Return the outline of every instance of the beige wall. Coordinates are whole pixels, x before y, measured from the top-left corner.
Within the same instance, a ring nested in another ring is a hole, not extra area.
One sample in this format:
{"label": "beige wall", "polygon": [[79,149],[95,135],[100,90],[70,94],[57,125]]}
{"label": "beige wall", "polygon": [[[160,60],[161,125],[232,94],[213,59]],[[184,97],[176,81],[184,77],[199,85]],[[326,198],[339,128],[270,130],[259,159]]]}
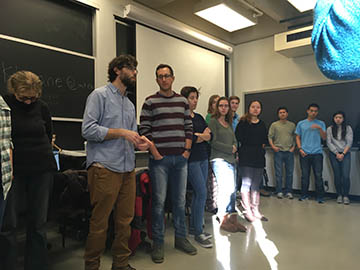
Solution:
{"label": "beige wall", "polygon": [[[273,37],[263,39],[235,46],[232,63],[233,73],[233,93],[241,97],[245,91],[256,91],[273,89],[290,88],[300,86],[329,82],[327,78],[322,75],[317,66],[313,55],[295,58],[288,58],[274,51]],[[243,112],[243,104],[241,101],[239,112]]]}

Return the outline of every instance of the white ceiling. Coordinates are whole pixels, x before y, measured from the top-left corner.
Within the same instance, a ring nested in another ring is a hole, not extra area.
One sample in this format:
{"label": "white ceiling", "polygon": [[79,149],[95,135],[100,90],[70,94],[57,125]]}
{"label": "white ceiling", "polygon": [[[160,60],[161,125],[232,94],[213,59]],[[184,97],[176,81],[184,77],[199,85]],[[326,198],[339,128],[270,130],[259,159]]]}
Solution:
{"label": "white ceiling", "polygon": [[[271,36],[277,33],[283,32],[287,30],[312,24],[312,11],[304,13],[301,13],[294,8],[287,0],[245,0],[250,4],[263,12],[265,14],[258,18],[258,25],[230,33],[220,28],[193,14],[194,6],[202,1],[212,1],[210,0],[133,0],[133,1],[148,7],[161,13],[218,38],[228,42],[234,45]],[[242,0],[235,0],[241,3]]]}

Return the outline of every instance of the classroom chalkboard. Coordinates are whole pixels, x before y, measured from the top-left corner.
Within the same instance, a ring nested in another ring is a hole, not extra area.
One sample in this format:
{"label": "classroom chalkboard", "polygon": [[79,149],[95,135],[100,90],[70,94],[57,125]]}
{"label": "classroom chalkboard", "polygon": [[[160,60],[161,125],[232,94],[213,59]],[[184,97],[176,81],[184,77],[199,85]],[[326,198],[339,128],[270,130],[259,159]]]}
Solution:
{"label": "classroom chalkboard", "polygon": [[19,70],[29,70],[39,75],[43,82],[43,90],[42,99],[48,104],[53,117],[77,118],[82,119],[87,97],[94,88],[94,59],[79,56],[48,49],[0,38],[0,91],[2,95],[7,92],[6,84],[9,76]]}
{"label": "classroom chalkboard", "polygon": [[1,0],[0,9],[0,33],[6,35],[57,47],[90,55],[93,55],[93,23],[92,21],[94,10],[93,8],[70,1],[58,0]]}
{"label": "classroom chalkboard", "polygon": [[265,123],[268,128],[272,122],[278,120],[276,111],[278,107],[283,106],[287,107],[289,111],[289,119],[295,123],[307,117],[306,111],[309,104],[316,103],[321,107],[318,115],[318,119],[323,120],[328,128],[331,123],[332,115],[339,110],[344,111],[347,117],[347,121],[352,127],[355,132],[354,141],[355,146],[359,145],[360,113],[360,81],[352,81],[350,82],[345,82],[312,86],[272,91],[261,92],[245,93],[245,112],[250,102],[254,100],[259,100],[263,106],[260,117]]}

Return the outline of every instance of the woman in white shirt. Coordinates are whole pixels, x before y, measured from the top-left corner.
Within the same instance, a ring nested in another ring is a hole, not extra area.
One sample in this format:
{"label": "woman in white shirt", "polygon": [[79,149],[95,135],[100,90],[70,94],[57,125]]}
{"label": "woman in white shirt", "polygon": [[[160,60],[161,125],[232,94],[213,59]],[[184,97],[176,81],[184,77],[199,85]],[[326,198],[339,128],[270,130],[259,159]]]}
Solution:
{"label": "woman in white shirt", "polygon": [[349,195],[350,183],[350,177],[351,155],[350,150],[352,145],[353,139],[353,132],[351,126],[346,124],[346,117],[344,112],[338,110],[333,116],[332,121],[332,125],[327,128],[327,145],[329,149],[329,156],[334,173],[334,179],[337,195],[337,203],[349,204],[350,202],[348,195]]}

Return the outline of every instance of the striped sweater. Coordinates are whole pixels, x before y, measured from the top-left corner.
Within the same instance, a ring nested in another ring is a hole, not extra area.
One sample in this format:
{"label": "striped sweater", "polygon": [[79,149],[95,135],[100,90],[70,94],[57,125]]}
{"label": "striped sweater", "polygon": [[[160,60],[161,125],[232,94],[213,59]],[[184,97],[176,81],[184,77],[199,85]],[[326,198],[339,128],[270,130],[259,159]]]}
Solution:
{"label": "striped sweater", "polygon": [[192,140],[192,136],[193,130],[189,107],[187,100],[182,96],[176,93],[169,97],[163,96],[158,92],[155,94],[147,97],[143,105],[140,117],[140,126],[139,133],[145,136],[155,144],[159,152],[162,156],[171,155],[179,155],[184,152],[185,142],[186,138]]}

